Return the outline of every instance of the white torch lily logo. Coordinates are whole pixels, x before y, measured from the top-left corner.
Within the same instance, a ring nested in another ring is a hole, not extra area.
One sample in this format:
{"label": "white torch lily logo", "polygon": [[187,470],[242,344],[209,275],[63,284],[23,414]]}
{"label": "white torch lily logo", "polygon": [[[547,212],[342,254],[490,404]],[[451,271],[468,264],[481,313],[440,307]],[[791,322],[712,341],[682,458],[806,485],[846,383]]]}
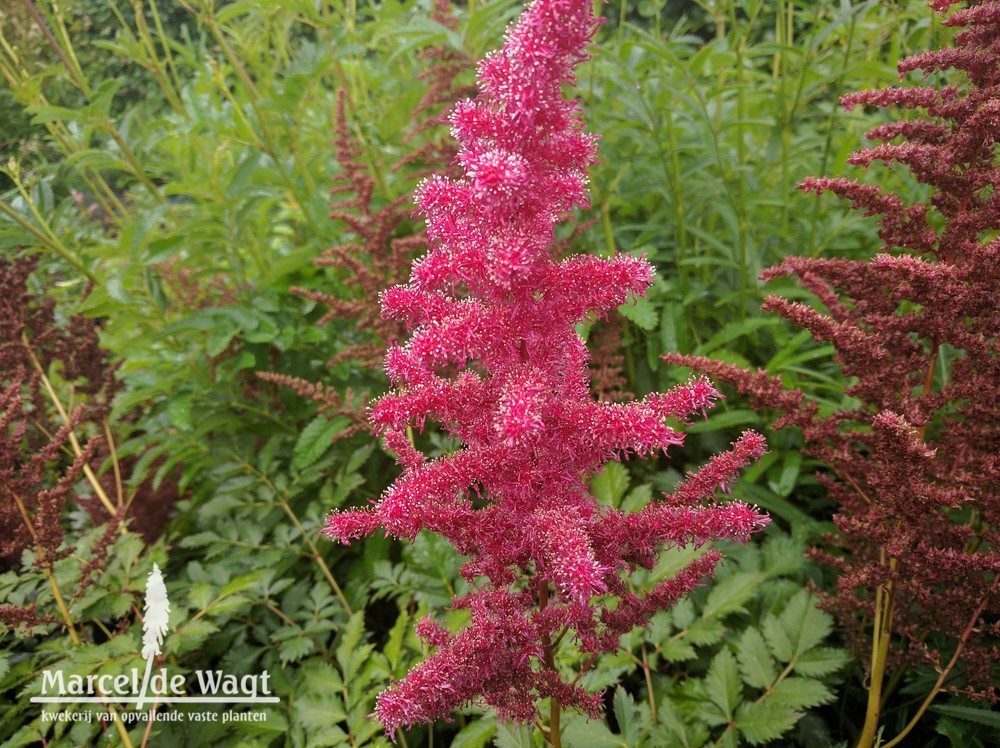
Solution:
{"label": "white torch lily logo", "polygon": [[154,563],[153,568],[148,576],[146,586],[143,627],[143,643],[141,654],[146,661],[146,665],[140,693],[136,708],[141,709],[145,699],[154,657],[161,655],[161,646],[167,630],[170,607],[166,588],[159,567]]}

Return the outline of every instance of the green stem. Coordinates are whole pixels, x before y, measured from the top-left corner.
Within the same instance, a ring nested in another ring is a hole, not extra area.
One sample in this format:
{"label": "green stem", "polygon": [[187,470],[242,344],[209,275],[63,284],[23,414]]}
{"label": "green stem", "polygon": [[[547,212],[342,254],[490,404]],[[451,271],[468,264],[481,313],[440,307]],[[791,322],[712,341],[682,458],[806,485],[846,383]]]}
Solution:
{"label": "green stem", "polygon": [[[562,748],[561,733],[561,702],[554,695],[550,700],[550,711],[547,737],[552,748]],[[544,665],[555,673],[554,652],[554,647],[547,632],[542,638]],[[548,580],[540,579],[538,583],[539,611],[543,610],[548,605]]]}
{"label": "green stem", "polygon": [[336,580],[321,555],[318,548],[290,506],[284,494],[272,483],[268,477],[234,453],[232,456],[267,486],[278,500],[283,510],[301,534],[311,553],[312,557],[319,567],[342,605],[349,616],[353,615],[353,611]]}
{"label": "green stem", "polygon": [[[875,613],[873,624],[872,662],[865,721],[856,748],[871,748],[876,738],[880,716],[882,687],[887,661],[891,636],[894,595],[894,583],[891,579],[887,585],[880,585],[876,590]],[[896,558],[889,558],[889,573],[895,572]],[[883,558],[886,552],[882,549]]]}
{"label": "green stem", "polygon": [[[77,60],[70,46],[65,47],[55,37],[45,17],[32,0],[23,0],[25,8],[36,24],[49,44],[59,57],[73,82],[89,100],[91,92]],[[61,27],[64,35],[66,30],[59,23],[57,28]]]}
{"label": "green stem", "polygon": [[[100,283],[99,279],[49,230],[44,232],[33,226],[14,210],[12,206],[0,198],[0,211],[9,217],[23,229],[36,237],[41,244],[60,256],[82,273],[91,281],[96,284]],[[33,202],[29,201],[29,205],[38,220],[47,226],[38,214],[34,207]]]}

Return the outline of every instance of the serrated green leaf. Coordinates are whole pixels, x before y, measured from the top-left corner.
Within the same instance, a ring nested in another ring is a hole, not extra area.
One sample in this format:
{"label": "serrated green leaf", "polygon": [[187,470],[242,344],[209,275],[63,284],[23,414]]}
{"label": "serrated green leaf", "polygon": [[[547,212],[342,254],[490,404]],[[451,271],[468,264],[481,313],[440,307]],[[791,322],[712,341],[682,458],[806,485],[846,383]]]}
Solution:
{"label": "serrated green leaf", "polygon": [[692,623],[690,627],[686,630],[684,638],[693,645],[701,647],[709,646],[715,644],[721,640],[725,634],[726,628],[721,621],[713,619],[699,618]]}
{"label": "serrated green leaf", "polygon": [[793,710],[779,705],[762,702],[747,702],[740,705],[735,717],[735,726],[742,734],[745,740],[751,745],[759,745],[778,738],[793,728],[801,715]]}
{"label": "serrated green leaf", "polygon": [[532,731],[527,726],[519,724],[513,724],[499,723],[497,727],[497,732],[495,744],[498,748],[532,748]]}
{"label": "serrated green leaf", "polygon": [[664,306],[660,322],[660,341],[663,352],[681,352],[689,350],[688,337],[688,323],[683,306],[677,302],[667,302]]}
{"label": "serrated green leaf", "polygon": [[984,725],[990,727],[1000,729],[1000,713],[992,710],[956,705],[941,705],[932,707],[932,711],[941,714],[966,721]]}
{"label": "serrated green leaf", "polygon": [[777,685],[767,698],[767,702],[777,704],[795,710],[805,710],[833,700],[833,694],[828,687],[819,681],[811,678],[793,677],[787,678]]}
{"label": "serrated green leaf", "polygon": [[727,650],[723,650],[714,657],[704,680],[705,692],[711,702],[718,707],[723,716],[727,719],[731,719],[742,697],[742,686],[735,657]]}
{"label": "serrated green leaf", "polygon": [[806,562],[803,545],[791,537],[783,535],[777,535],[767,539],[762,548],[764,559],[764,571],[768,578],[793,574],[803,568]]}
{"label": "serrated green leaf", "polygon": [[238,576],[231,580],[223,586],[219,593],[219,597],[224,597],[247,590],[254,586],[263,577],[265,572],[261,569],[250,573]]}
{"label": "serrated green leaf", "polygon": [[182,431],[189,431],[192,427],[191,417],[192,395],[186,395],[173,398],[169,401],[166,408],[168,415],[175,426]]}
{"label": "serrated green leaf", "polygon": [[207,608],[216,597],[214,585],[208,582],[202,581],[198,581],[191,585],[188,591],[188,600],[190,605],[194,608],[200,610]]}
{"label": "serrated green leaf", "polygon": [[293,466],[298,470],[303,470],[318,460],[331,445],[333,437],[340,433],[350,424],[350,420],[344,416],[339,416],[328,420],[325,415],[319,414],[307,425],[300,434],[293,451]]}
{"label": "serrated green leaf", "polygon": [[785,455],[782,464],[778,480],[769,486],[781,497],[788,497],[794,489],[799,476],[802,460],[802,454],[799,452],[790,452]]}
{"label": "serrated green leaf", "polygon": [[816,647],[800,655],[793,668],[794,672],[800,675],[814,677],[820,677],[832,674],[844,666],[850,659],[849,655],[843,650],[827,647]]}
{"label": "serrated green leaf", "polygon": [[562,729],[563,743],[567,746],[572,746],[576,748],[630,748],[629,744],[621,736],[613,734],[603,721],[590,719],[582,715],[574,714],[567,718]]}
{"label": "serrated green leaf", "polygon": [[753,688],[764,689],[769,688],[777,678],[777,669],[763,637],[755,628],[747,628],[742,632],[737,651],[737,658],[742,676],[745,683]]}
{"label": "serrated green leaf", "polygon": [[830,615],[818,609],[815,604],[815,598],[806,590],[800,590],[786,605],[780,616],[769,615],[765,619],[762,626],[763,633],[775,657],[782,663],[791,663],[807,651],[821,642],[832,631],[832,619]]}
{"label": "serrated green leaf", "polygon": [[96,721],[75,720],[72,724],[69,732],[72,743],[76,745],[86,745],[91,744],[91,740],[98,727]]}
{"label": "serrated green leaf", "polygon": [[684,598],[675,605],[669,613],[673,619],[674,626],[681,630],[687,629],[697,619],[697,612],[693,602],[688,598]]}
{"label": "serrated green leaf", "polygon": [[630,512],[637,511],[650,504],[652,500],[652,487],[648,483],[637,486],[628,493],[622,500],[619,507],[622,511],[626,511]]}
{"label": "serrated green leaf", "polygon": [[485,748],[497,732],[497,724],[494,717],[484,716],[470,722],[452,739],[451,748]]}
{"label": "serrated green leaf", "polygon": [[279,658],[282,664],[285,665],[299,660],[315,651],[315,645],[313,640],[303,635],[300,635],[286,640],[281,643],[278,650]]}
{"label": "serrated green leaf", "polygon": [[645,331],[653,330],[657,324],[657,315],[655,309],[650,301],[645,297],[636,297],[631,301],[626,303],[618,307],[618,312],[624,317],[632,322]]}
{"label": "serrated green leaf", "polygon": [[662,658],[668,662],[680,662],[687,661],[697,658],[697,653],[691,644],[681,639],[670,638],[660,644],[657,650]]}
{"label": "serrated green leaf", "polygon": [[364,616],[362,610],[354,613],[343,632],[336,653],[337,661],[340,665],[345,682],[352,683],[352,679],[359,673],[373,648],[370,644],[361,645],[364,632]]}
{"label": "serrated green leaf", "polygon": [[190,622],[171,634],[170,645],[172,653],[181,654],[198,650],[209,637],[218,630],[218,626],[202,618]]}
{"label": "serrated green leaf", "polygon": [[403,642],[410,627],[410,615],[403,611],[397,618],[397,620],[390,632],[387,640],[382,650],[391,668],[395,670],[399,664],[402,651]]}
{"label": "serrated green leaf", "polygon": [[975,737],[974,732],[982,728],[972,726],[968,723],[963,721],[946,717],[941,717],[934,726],[935,732],[948,738],[951,748],[983,748],[983,742]]}
{"label": "serrated green leaf", "polygon": [[762,580],[762,575],[743,572],[738,572],[719,581],[712,587],[701,614],[705,618],[721,618],[733,612],[741,612],[745,610],[744,605],[753,595]]}
{"label": "serrated green leaf", "polygon": [[[346,719],[347,715],[341,699],[338,694],[310,691],[296,698],[293,705],[294,721],[311,731],[324,731],[332,729],[339,731],[344,741],[341,745],[347,744],[346,736],[340,728],[334,728],[337,723]],[[338,745],[338,743],[315,740],[309,744]]]}
{"label": "serrated green leaf", "polygon": [[639,712],[631,695],[619,685],[615,690],[615,694],[613,702],[613,709],[620,733],[626,745],[633,746],[638,744],[642,729]]}

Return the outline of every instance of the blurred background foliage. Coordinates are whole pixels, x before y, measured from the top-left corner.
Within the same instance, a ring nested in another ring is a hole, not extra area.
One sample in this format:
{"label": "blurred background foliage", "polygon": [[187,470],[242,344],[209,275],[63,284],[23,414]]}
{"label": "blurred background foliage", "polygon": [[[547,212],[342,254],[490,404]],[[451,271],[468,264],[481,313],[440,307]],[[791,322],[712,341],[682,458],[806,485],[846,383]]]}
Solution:
{"label": "blurred background foliage", "polygon": [[[316,536],[326,511],[376,497],[394,476],[394,464],[362,427],[365,399],[387,388],[381,369],[337,354],[360,344],[383,345],[378,332],[343,320],[317,326],[325,311],[308,291],[370,306],[376,301],[348,262],[314,265],[325,249],[364,239],[357,223],[329,218],[331,187],[346,175],[332,142],[339,128],[355,144],[365,175],[347,175],[358,220],[378,216],[409,194],[427,168],[446,168],[427,146],[444,135],[440,103],[421,104],[436,79],[421,74],[446,60],[449,91],[473,81],[473,61],[495,46],[520,6],[512,0],[469,0],[443,15],[425,0],[360,3],[355,0],[76,0],[23,0],[0,9],[0,253],[38,255],[30,291],[56,300],[61,318],[80,313],[100,321],[102,344],[118,364],[111,441],[134,499],[167,503],[170,517],[154,542],[124,532],[98,582],[85,588],[70,611],[86,642],[67,648],[62,623],[0,626],[0,743],[11,746],[87,744],[98,739],[99,725],[42,722],[26,696],[37,692],[42,668],[61,667],[68,673],[117,672],[136,663],[141,624],[133,604],[153,561],[163,567],[173,607],[166,662],[179,671],[216,667],[239,673],[269,670],[281,701],[266,722],[205,726],[166,723],[108,739],[134,745],[388,745],[369,715],[377,692],[421,657],[412,624],[461,589],[460,560],[433,536],[405,546],[383,539],[340,548]],[[943,31],[923,2],[834,0],[625,0],[605,6],[598,55],[580,68],[577,88],[590,130],[601,134],[601,163],[592,173],[593,209],[572,237],[569,252],[644,252],[659,271],[649,297],[624,306],[612,324],[622,335],[609,354],[621,365],[625,388],[639,397],[687,377],[659,362],[665,352],[699,353],[766,369],[833,406],[843,404],[843,382],[828,349],[760,310],[760,271],[791,254],[864,257],[878,248],[870,222],[794,189],[806,175],[839,174],[878,114],[839,111],[839,93],[896,81],[895,59],[942,42]],[[769,434],[771,451],[733,490],[774,516],[762,545],[737,551],[717,580],[593,667],[588,685],[608,685],[607,720],[566,724],[572,746],[839,745],[856,737],[864,678],[808,592],[834,582],[802,553],[833,529],[828,503],[793,431]],[[767,424],[733,397],[691,431],[685,459],[613,464],[593,481],[595,496],[613,505],[641,506],[747,427]],[[406,746],[537,746],[540,738],[473,712],[453,722],[396,736]],[[0,603],[51,608],[54,596],[28,550],[0,573]],[[951,712],[928,720],[918,745],[986,745],[998,727]],[[55,584],[72,587],[102,529],[68,506],[65,521],[76,552],[56,565]],[[374,254],[421,230],[406,208],[357,262],[374,268]],[[905,681],[888,703],[902,725],[908,712]],[[650,575],[663,575],[697,551],[674,551]],[[792,647],[775,631],[807,631]],[[105,455],[94,470],[109,476],[115,462]],[[446,452],[448,442],[431,431],[425,437]],[[345,118],[338,124],[337,91],[345,97]]]}

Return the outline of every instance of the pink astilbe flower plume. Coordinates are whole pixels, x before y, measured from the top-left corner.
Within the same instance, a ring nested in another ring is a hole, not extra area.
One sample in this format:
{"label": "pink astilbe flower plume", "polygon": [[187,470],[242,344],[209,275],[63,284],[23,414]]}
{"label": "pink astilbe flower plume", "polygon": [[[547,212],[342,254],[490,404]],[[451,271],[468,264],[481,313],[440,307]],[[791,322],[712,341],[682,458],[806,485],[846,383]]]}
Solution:
{"label": "pink astilbe flower plume", "polygon": [[[689,591],[714,568],[719,554],[708,551],[689,569],[649,591],[629,591],[628,573],[652,565],[663,545],[700,544],[723,538],[746,539],[768,519],[742,502],[716,507],[713,496],[733,481],[738,470],[765,452],[763,438],[750,433],[681,484],[674,496],[633,515],[597,503],[587,484],[606,461],[660,453],[684,440],[665,420],[684,421],[711,406],[719,394],[704,378],[632,403],[596,402],[590,395],[587,350],[575,327],[645,292],[653,272],[647,261],[627,255],[604,258],[576,256],[560,261],[554,229],[572,207],[588,207],[587,169],[596,159],[596,138],[583,131],[578,104],[561,96],[598,25],[588,0],[534,0],[507,34],[505,46],[479,64],[479,97],[458,103],[450,116],[462,177],[430,176],[417,188],[416,201],[426,218],[432,249],[414,263],[409,283],[386,290],[381,297],[383,316],[402,320],[412,332],[407,341],[389,348],[384,366],[396,390],[373,403],[370,420],[405,469],[395,483],[368,508],[330,514],[323,533],[346,544],[381,527],[391,535],[412,540],[422,529],[442,534],[468,559],[462,570],[473,590],[454,604],[470,611],[470,624],[457,634],[425,621],[417,631],[436,651],[379,697],[376,714],[390,736],[400,727],[447,717],[455,709],[473,701],[493,707],[502,720],[532,721],[540,697],[596,715],[601,698],[557,673],[553,657],[556,646],[567,637],[591,655],[617,648],[619,637]],[[462,443],[456,452],[430,460],[412,445],[406,430],[421,431],[429,418]]]}

